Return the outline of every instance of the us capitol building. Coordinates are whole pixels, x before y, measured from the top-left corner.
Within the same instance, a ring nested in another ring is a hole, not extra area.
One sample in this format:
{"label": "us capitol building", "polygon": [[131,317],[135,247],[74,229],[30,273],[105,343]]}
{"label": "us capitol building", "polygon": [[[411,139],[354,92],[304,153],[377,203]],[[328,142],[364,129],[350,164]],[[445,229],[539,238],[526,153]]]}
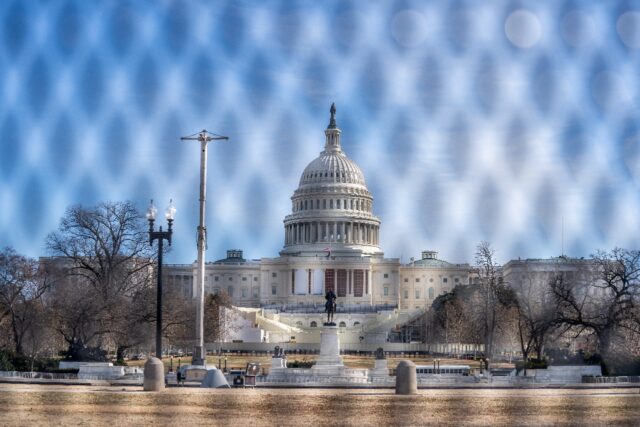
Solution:
{"label": "us capitol building", "polygon": [[[252,323],[271,333],[271,342],[276,334],[292,336],[319,327],[324,319],[324,295],[330,288],[338,295],[336,321],[346,330],[352,330],[361,341],[366,334],[386,333],[386,326],[396,325],[429,307],[436,297],[460,284],[468,284],[473,270],[468,264],[454,264],[438,259],[435,251],[423,251],[420,258],[403,265],[398,258],[386,258],[379,244],[380,219],[373,213],[373,196],[368,190],[363,172],[341,148],[341,131],[336,125],[335,108],[332,104],[329,124],[325,132],[324,150],[303,171],[297,188],[291,198],[293,211],[284,218],[284,246],[278,257],[246,261],[241,250],[228,250],[226,258],[206,264],[205,293],[227,292],[232,298],[233,304],[245,313],[253,313]],[[196,293],[196,263],[185,265],[170,265],[166,270],[167,285],[182,289],[184,297],[195,297]]]}

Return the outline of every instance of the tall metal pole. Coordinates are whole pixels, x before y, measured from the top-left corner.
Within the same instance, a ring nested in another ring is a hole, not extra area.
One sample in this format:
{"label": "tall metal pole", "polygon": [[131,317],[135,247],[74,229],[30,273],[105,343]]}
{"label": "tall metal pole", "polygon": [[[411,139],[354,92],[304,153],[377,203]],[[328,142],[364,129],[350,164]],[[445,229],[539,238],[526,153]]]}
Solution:
{"label": "tall metal pole", "polygon": [[193,353],[192,362],[193,365],[206,365],[206,354],[204,348],[204,296],[205,256],[207,235],[205,221],[206,190],[207,146],[208,142],[214,140],[227,140],[229,137],[216,135],[204,130],[196,134],[181,138],[181,140],[195,140],[200,141],[201,145],[200,160],[200,182],[199,205],[199,221],[197,229],[197,296],[199,299],[197,306],[196,333],[197,342]]}
{"label": "tall metal pole", "polygon": [[[158,262],[157,285],[157,310],[156,333],[156,357],[162,360],[162,273],[163,251],[163,238],[158,238]],[[160,227],[160,232],[162,232],[162,227]]]}

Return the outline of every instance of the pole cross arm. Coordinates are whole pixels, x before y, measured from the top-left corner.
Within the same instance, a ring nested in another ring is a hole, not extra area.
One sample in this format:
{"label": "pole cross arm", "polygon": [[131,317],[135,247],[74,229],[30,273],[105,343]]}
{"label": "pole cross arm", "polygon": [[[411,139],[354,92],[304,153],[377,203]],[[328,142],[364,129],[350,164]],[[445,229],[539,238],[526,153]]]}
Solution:
{"label": "pole cross arm", "polygon": [[179,138],[182,140],[197,140],[203,142],[208,142],[214,140],[228,140],[230,137],[214,134],[204,129],[200,132],[192,135],[186,136]]}

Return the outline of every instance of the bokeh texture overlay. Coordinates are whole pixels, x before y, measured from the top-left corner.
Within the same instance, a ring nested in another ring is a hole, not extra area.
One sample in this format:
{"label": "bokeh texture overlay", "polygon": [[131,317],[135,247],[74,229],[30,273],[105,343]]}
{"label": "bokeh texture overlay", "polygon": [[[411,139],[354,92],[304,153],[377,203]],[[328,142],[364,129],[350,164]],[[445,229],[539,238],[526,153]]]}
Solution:
{"label": "bokeh texture overlay", "polygon": [[304,167],[322,150],[330,103],[336,103],[344,150],[361,166],[375,200],[374,211],[382,220],[381,245],[387,256],[408,260],[426,248],[438,250],[441,258],[459,262],[471,261],[478,240],[492,241],[502,261],[519,257],[544,257],[560,255],[586,256],[599,248],[638,247],[640,202],[640,6],[639,2],[531,0],[457,1],[68,1],[4,0],[0,6],[0,244],[34,256],[45,255],[44,240],[70,204],[91,205],[104,200],[133,200],[143,211],[152,197],[160,209],[173,197],[177,209],[174,243],[168,262],[192,262],[196,256],[195,236],[198,192],[198,146],[178,139],[204,128],[230,137],[230,141],[213,143],[209,149],[208,260],[222,258],[226,248],[243,248],[248,258],[275,256],[283,244],[283,217],[290,212],[290,199]]}

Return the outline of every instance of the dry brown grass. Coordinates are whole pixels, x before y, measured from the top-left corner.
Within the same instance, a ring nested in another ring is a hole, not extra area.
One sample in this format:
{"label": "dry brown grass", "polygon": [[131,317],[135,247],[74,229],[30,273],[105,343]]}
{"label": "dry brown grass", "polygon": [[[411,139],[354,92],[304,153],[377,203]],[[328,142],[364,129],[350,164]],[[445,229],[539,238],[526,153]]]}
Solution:
{"label": "dry brown grass", "polygon": [[640,396],[638,389],[568,390],[423,390],[414,396],[395,396],[392,390],[247,389],[224,389],[172,388],[160,393],[143,393],[140,388],[16,385],[0,384],[0,408],[3,408],[0,424],[10,426],[79,425],[94,426],[185,425],[258,426],[262,425],[309,426],[336,425],[359,426],[376,425],[423,425],[433,423],[441,425],[576,425],[637,425],[640,418]]}

